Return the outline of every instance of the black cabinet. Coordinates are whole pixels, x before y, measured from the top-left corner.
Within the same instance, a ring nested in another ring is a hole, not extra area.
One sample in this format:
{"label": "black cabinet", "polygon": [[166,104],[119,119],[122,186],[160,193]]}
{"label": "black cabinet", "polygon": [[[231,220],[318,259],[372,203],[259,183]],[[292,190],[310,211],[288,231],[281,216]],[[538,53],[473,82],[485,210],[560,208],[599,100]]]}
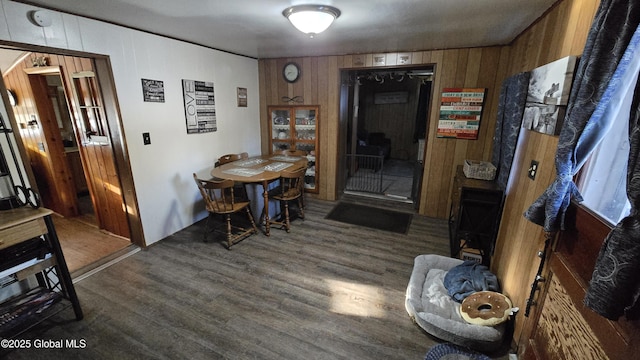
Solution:
{"label": "black cabinet", "polygon": [[483,264],[489,266],[499,227],[504,200],[504,192],[498,187],[494,181],[490,181],[466,178],[462,170],[462,166],[459,165],[452,192],[452,202],[449,221],[450,249],[451,257],[461,258],[462,253],[469,249],[470,253],[481,255]]}

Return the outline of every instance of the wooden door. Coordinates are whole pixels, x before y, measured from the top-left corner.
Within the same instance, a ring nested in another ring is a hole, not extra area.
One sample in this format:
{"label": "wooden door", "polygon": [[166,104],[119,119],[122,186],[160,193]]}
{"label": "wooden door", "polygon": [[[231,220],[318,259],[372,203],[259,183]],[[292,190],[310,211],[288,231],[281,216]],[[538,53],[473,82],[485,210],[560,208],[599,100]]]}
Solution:
{"label": "wooden door", "polygon": [[36,176],[36,181],[44,206],[49,207],[57,213],[67,217],[78,216],[78,207],[76,191],[72,173],[66,155],[59,125],[54,107],[50,96],[46,76],[54,75],[61,76],[61,69],[57,66],[25,69],[29,82],[38,116],[33,115],[31,126],[38,129],[41,133],[40,141],[36,142],[37,150],[32,151],[31,159],[32,167]]}
{"label": "wooden door", "polygon": [[538,305],[538,311],[533,333],[525,352],[525,359],[592,359],[597,360],[612,359],[627,359],[636,358],[640,348],[640,323],[631,322],[623,318],[617,321],[610,321],[584,306],[583,302],[599,251],[604,239],[610,230],[608,226],[586,210],[576,205],[572,204],[567,215],[570,224],[576,224],[559,234],[555,250],[551,255],[549,268],[545,277],[545,288]]}
{"label": "wooden door", "polygon": [[120,236],[130,238],[130,230],[121,186],[114,157],[114,151],[108,131],[108,126],[97,77],[93,71],[82,71],[71,74],[76,109],[74,120],[80,153],[86,176],[87,183],[94,207],[97,221],[101,228]]}

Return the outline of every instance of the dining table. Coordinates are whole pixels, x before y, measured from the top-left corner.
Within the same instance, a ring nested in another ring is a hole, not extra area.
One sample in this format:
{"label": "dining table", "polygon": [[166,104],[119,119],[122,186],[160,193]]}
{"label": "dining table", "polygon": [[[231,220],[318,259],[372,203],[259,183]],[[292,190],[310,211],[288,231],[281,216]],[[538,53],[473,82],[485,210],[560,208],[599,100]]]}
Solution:
{"label": "dining table", "polygon": [[307,166],[308,162],[306,157],[273,154],[269,155],[256,156],[227,163],[214,168],[211,172],[211,177],[247,184],[261,184],[263,188],[263,194],[264,203],[262,216],[264,220],[266,237],[270,235],[269,211],[268,200],[269,184],[279,179],[281,176],[282,171],[288,171]]}

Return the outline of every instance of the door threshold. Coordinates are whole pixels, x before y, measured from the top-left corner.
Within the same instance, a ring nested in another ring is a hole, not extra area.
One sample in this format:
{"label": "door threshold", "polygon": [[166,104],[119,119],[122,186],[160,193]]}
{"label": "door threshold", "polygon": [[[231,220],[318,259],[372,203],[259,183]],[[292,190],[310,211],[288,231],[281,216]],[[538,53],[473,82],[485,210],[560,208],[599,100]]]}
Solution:
{"label": "door threshold", "polygon": [[348,194],[358,196],[373,198],[378,199],[382,199],[410,204],[414,204],[413,200],[406,197],[397,195],[389,194],[379,194],[363,192],[353,191],[344,191],[344,194]]}
{"label": "door threshold", "polygon": [[125,248],[122,249],[98,261],[83,268],[78,270],[71,274],[72,280],[74,284],[89,277],[90,276],[117,263],[126,258],[140,251],[142,249],[133,243]]}

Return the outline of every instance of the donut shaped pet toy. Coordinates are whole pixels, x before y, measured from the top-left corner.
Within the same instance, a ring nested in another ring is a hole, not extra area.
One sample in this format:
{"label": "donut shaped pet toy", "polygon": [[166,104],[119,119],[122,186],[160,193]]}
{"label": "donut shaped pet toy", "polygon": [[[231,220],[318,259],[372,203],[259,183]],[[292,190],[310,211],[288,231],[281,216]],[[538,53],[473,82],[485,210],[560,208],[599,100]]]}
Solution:
{"label": "donut shaped pet toy", "polygon": [[479,291],[467,296],[463,301],[460,308],[460,312],[463,319],[469,323],[478,325],[493,326],[497,325],[507,320],[512,311],[512,303],[506,296],[498,292],[486,291]]}

